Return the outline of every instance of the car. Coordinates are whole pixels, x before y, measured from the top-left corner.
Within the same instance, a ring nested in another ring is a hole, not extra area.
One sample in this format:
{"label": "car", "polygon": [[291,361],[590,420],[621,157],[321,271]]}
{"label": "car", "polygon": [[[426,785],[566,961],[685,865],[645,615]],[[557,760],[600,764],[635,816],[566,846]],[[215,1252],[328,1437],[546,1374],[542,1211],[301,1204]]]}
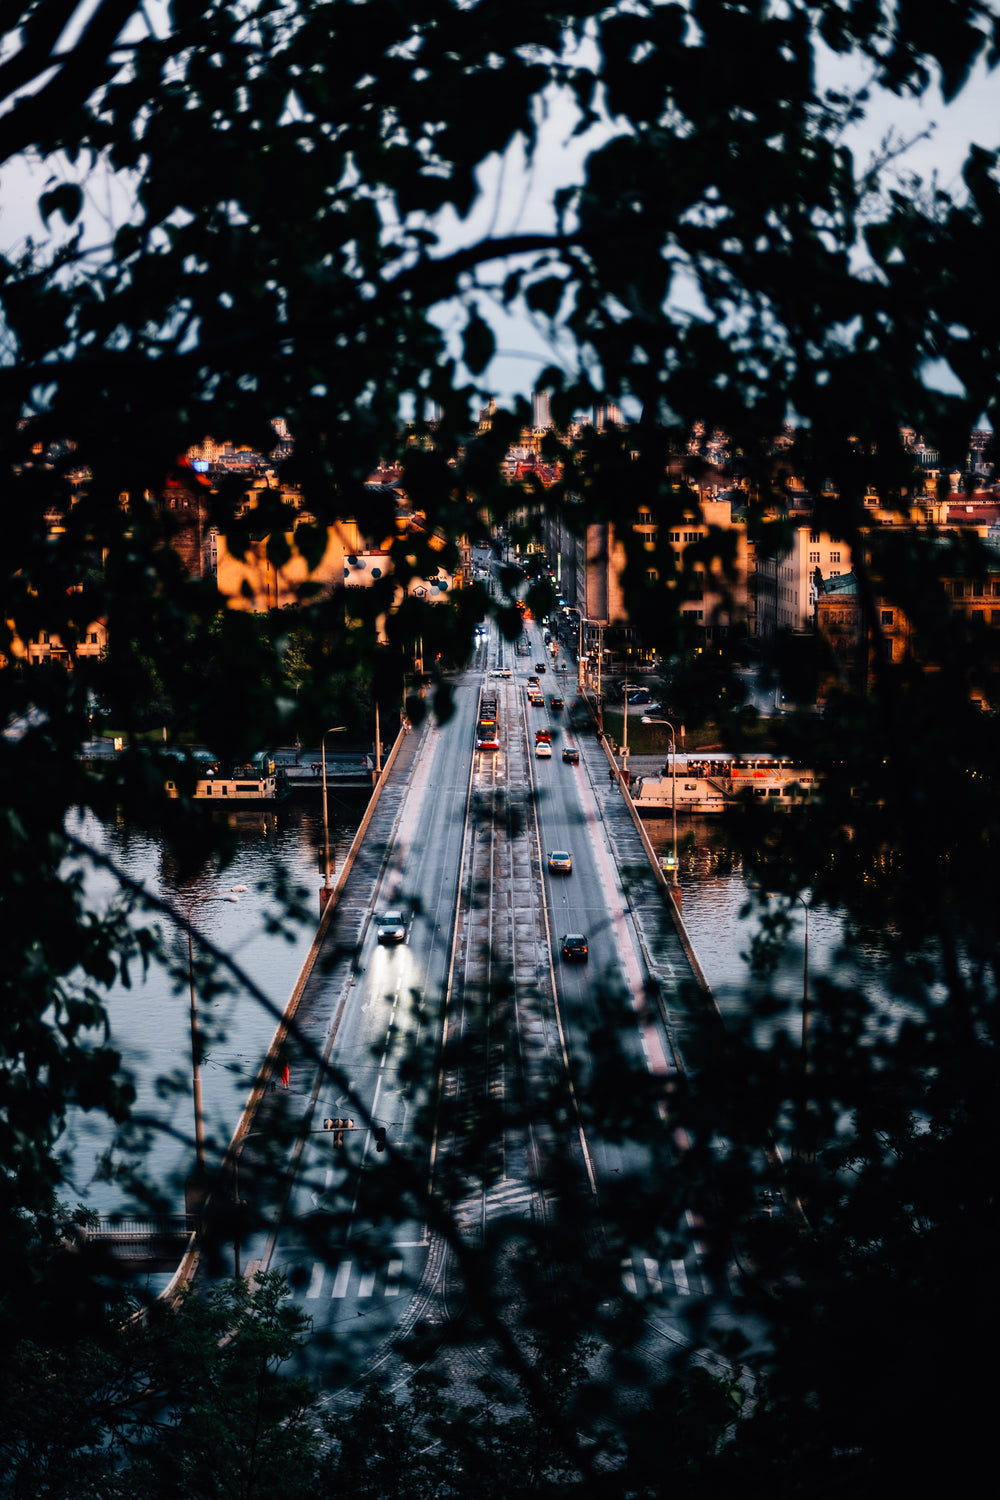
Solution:
{"label": "car", "polygon": [[527,680],[529,686],[539,687],[538,676],[530,676]]}
{"label": "car", "polygon": [[571,764],[579,764],[579,750],[575,747],[567,745],[563,747],[562,758],[563,762]]}
{"label": "car", "polygon": [[554,850],[549,853],[548,860],[548,869],[554,873],[572,873],[572,859],[570,853],[564,850]]}
{"label": "car", "polygon": [[542,741],[536,742],[535,751],[536,758],[551,758],[552,754],[551,744],[547,741]]}
{"label": "car", "polygon": [[545,728],[541,728],[535,731],[535,738],[536,744],[542,742],[547,743],[551,743],[551,733],[549,729]]}
{"label": "car", "polygon": [[406,928],[404,915],[401,911],[394,909],[387,912],[379,919],[377,927],[377,940],[379,944],[395,944],[404,942],[406,937]]}
{"label": "car", "polygon": [[559,696],[551,696],[549,702],[552,709],[557,711],[563,709],[564,705],[564,699]]}
{"label": "car", "polygon": [[586,936],[581,933],[571,933],[565,935],[562,940],[562,955],[565,961],[579,961],[586,962],[588,958],[588,944]]}
{"label": "car", "polygon": [[535,661],[535,669],[538,674],[543,674],[547,671],[546,663],[542,661],[543,662]]}
{"label": "car", "polygon": [[510,679],[512,675],[511,669],[506,667],[502,669],[500,676],[506,679]]}
{"label": "car", "polygon": [[544,696],[540,693],[529,691],[528,697],[529,701],[532,706],[544,706]]}

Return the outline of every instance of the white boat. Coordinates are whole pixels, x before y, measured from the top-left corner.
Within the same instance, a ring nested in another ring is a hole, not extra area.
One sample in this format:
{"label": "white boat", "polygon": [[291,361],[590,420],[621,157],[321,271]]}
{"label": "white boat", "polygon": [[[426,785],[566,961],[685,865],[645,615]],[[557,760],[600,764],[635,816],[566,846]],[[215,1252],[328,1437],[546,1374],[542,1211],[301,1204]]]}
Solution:
{"label": "white boat", "polygon": [[[275,763],[270,757],[258,755],[248,764],[228,768],[226,773],[217,763],[209,764],[195,782],[192,794],[194,800],[227,806],[237,803],[272,803],[282,800],[288,793],[288,783],[284,772],[276,768]],[[178,799],[181,794],[176,781],[172,779],[165,782],[169,799]],[[195,752],[195,759],[205,759],[204,752]]]}
{"label": "white boat", "polygon": [[668,765],[659,777],[640,777],[632,791],[633,802],[642,816],[671,816],[675,805],[677,813],[702,814],[720,813],[747,800],[772,802],[783,807],[799,805],[808,800],[817,779],[812,771],[792,766],[790,762],[767,757],[749,759],[721,756],[702,761],[690,756],[678,759],[675,777]]}

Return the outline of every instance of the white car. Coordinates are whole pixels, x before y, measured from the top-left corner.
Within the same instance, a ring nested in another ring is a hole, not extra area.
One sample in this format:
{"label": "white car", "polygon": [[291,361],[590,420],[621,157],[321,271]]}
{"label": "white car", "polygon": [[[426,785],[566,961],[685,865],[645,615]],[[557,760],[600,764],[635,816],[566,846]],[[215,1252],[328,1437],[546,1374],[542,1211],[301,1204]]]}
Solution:
{"label": "white car", "polygon": [[551,758],[552,754],[551,744],[542,741],[535,744],[535,758]]}
{"label": "white car", "polygon": [[378,922],[377,929],[377,940],[379,944],[393,944],[404,943],[406,936],[406,927],[403,913],[397,910],[393,910],[385,913]]}

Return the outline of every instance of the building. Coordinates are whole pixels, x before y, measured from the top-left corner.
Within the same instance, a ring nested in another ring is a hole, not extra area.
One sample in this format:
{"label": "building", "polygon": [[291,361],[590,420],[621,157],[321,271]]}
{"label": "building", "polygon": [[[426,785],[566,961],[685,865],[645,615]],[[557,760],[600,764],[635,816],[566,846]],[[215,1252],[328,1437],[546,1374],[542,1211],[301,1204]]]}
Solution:
{"label": "building", "polygon": [[752,634],[759,640],[772,642],[778,634],[810,632],[814,629],[817,594],[817,579],[834,580],[851,569],[850,547],[843,540],[815,527],[811,521],[793,523],[788,546],[769,554],[758,544],[750,550],[751,591],[753,598]]}

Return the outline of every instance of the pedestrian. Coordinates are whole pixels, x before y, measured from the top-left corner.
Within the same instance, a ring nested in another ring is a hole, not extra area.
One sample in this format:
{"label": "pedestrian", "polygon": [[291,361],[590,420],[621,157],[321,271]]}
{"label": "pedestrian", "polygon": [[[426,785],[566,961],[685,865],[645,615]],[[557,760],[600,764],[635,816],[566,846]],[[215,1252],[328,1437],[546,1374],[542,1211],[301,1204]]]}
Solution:
{"label": "pedestrian", "polygon": [[287,1060],[283,1065],[280,1074],[282,1085],[285,1089],[289,1089],[290,1075],[290,1068]]}
{"label": "pedestrian", "polygon": [[613,768],[609,768],[609,784],[612,788],[615,784],[616,778],[616,774]]}

